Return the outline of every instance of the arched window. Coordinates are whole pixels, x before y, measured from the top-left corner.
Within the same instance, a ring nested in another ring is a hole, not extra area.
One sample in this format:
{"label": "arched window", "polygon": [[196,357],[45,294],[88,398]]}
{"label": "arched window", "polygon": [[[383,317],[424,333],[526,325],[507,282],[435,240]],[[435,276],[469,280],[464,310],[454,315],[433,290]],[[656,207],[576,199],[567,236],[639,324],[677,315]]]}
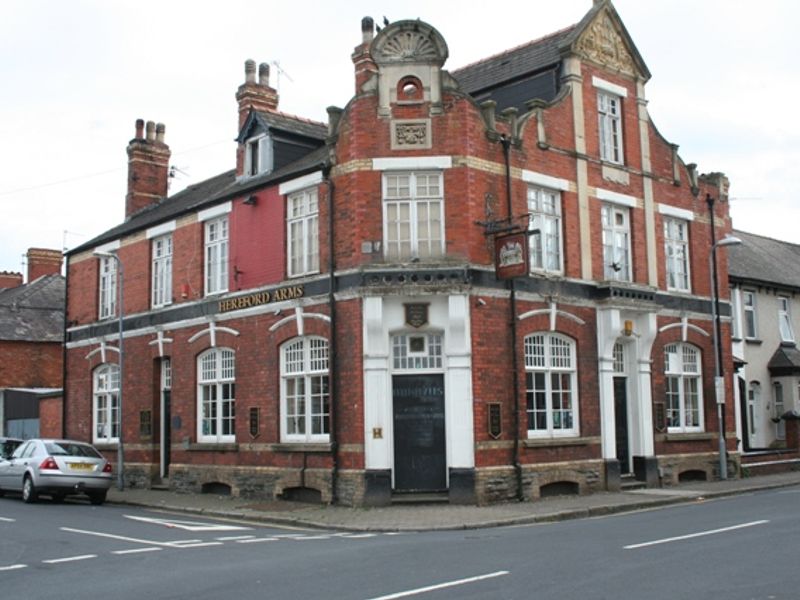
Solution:
{"label": "arched window", "polygon": [[235,354],[233,350],[224,348],[213,348],[201,354],[197,361],[198,401],[198,441],[209,443],[235,442]]}
{"label": "arched window", "polygon": [[329,441],[330,427],[330,409],[328,343],[325,339],[317,337],[299,337],[285,343],[281,348],[280,354],[281,384],[281,441],[304,443]]}
{"label": "arched window", "polygon": [[551,437],[578,434],[578,402],[575,351],[575,342],[564,336],[551,333],[537,333],[525,337],[524,343],[525,355],[527,412],[529,437]]}
{"label": "arched window", "polygon": [[665,346],[665,377],[668,432],[694,432],[703,431],[704,427],[701,376],[700,354],[698,349],[682,342]]}
{"label": "arched window", "polygon": [[117,443],[119,439],[120,416],[119,411],[119,390],[120,382],[118,364],[103,364],[95,369],[93,375],[93,443]]}

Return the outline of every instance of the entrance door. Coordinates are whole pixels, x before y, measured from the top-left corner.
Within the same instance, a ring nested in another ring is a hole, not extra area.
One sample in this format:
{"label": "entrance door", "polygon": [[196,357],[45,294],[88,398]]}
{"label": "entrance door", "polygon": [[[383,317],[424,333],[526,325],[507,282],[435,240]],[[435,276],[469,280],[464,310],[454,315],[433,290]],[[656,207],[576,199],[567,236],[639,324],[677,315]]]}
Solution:
{"label": "entrance door", "polygon": [[446,490],[446,457],[444,399],[444,376],[440,374],[425,375],[397,375],[393,377],[394,453],[394,468],[395,490],[399,492],[429,492]]}
{"label": "entrance door", "polygon": [[613,377],[614,391],[615,413],[616,445],[616,452],[620,465],[621,474],[626,474],[630,473],[630,456],[628,422],[627,397],[627,378],[623,377]]}
{"label": "entrance door", "polygon": [[160,422],[161,426],[160,433],[160,475],[162,479],[167,478],[169,474],[169,470],[171,450],[171,362],[170,358],[163,358],[161,362],[161,407]]}

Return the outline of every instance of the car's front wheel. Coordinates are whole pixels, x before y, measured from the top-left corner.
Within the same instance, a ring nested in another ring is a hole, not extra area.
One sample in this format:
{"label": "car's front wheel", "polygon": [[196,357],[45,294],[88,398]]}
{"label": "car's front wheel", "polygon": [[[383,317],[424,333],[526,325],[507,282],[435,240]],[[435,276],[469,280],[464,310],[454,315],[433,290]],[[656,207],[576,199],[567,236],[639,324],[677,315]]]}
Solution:
{"label": "car's front wheel", "polygon": [[29,503],[33,503],[37,501],[38,495],[34,484],[30,476],[26,476],[23,482],[22,493],[22,498],[24,502]]}
{"label": "car's front wheel", "polygon": [[105,490],[100,492],[93,492],[89,494],[90,503],[93,505],[101,505],[105,502],[107,494]]}

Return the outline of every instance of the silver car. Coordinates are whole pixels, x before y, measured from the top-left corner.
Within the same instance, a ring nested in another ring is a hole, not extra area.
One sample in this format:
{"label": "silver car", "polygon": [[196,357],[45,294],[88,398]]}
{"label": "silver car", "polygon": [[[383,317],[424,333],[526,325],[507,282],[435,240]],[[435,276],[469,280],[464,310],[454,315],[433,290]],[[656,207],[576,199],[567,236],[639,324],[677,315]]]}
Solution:
{"label": "silver car", "polygon": [[83,494],[87,495],[92,504],[99,505],[105,501],[108,490],[112,483],[112,466],[91,444],[70,440],[32,439],[25,442],[17,448],[9,459],[0,459],[0,496],[9,491],[21,492],[23,500],[27,503],[35,502],[40,494],[49,495],[55,502],[60,502],[68,495]]}

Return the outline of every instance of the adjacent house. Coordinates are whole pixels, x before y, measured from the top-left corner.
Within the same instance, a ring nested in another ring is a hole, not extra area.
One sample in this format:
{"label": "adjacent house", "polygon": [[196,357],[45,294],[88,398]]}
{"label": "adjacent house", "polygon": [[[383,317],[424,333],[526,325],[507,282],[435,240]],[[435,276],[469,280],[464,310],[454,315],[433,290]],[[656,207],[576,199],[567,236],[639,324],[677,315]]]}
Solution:
{"label": "adjacent house", "polygon": [[[726,178],[717,172],[702,176],[652,124],[644,91],[651,74],[611,2],[602,0],[575,25],[482,61],[449,72],[447,42],[433,26],[417,19],[393,22],[379,30],[365,17],[354,52],[354,95],[344,109],[330,107],[325,125],[283,113],[266,64],[245,63],[245,80],[237,92],[239,129],[229,171],[168,197],[169,152],[163,124],[138,122],[128,149],[128,189],[124,222],[67,253],[66,431],[114,455],[123,444],[127,483],[272,498],[302,497],[354,505],[382,505],[402,497],[434,494],[453,503],[484,503],[617,489],[630,479],[655,488],[689,478],[715,479],[723,463],[735,475],[738,467],[734,411],[726,411],[722,428],[716,414],[709,249],[730,230]],[[721,327],[723,360],[731,364],[729,318]],[[721,278],[720,296],[728,298],[727,279]],[[721,273],[727,269],[725,252],[719,255]],[[720,428],[727,453],[719,456]]]}

